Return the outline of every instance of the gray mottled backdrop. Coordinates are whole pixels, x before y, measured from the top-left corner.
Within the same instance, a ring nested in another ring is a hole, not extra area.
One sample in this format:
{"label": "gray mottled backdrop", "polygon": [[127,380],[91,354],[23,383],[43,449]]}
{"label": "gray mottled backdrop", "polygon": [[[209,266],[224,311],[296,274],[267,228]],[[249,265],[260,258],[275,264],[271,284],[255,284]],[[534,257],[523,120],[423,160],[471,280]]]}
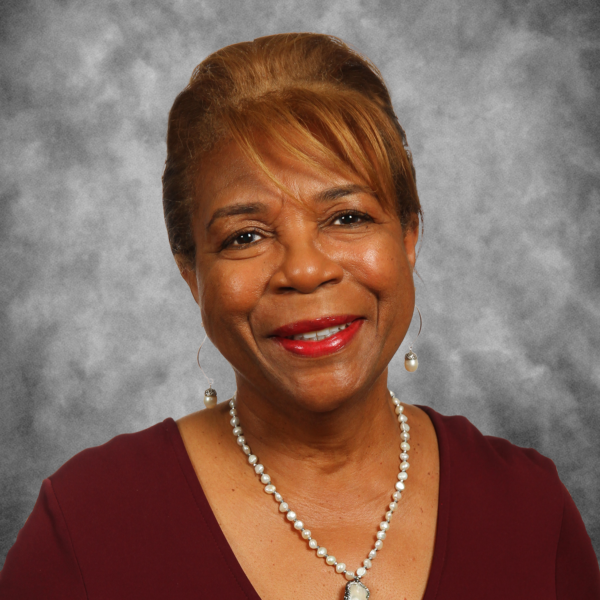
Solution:
{"label": "gray mottled backdrop", "polygon": [[[415,157],[420,192],[425,211],[425,234],[419,259],[418,303],[424,316],[424,329],[417,347],[421,366],[415,375],[406,374],[399,354],[391,367],[391,386],[408,402],[429,404],[445,414],[463,413],[484,431],[539,450],[552,458],[581,511],[596,548],[600,551],[600,434],[600,113],[600,18],[597,2],[500,0],[446,1],[273,0],[268,2],[203,0],[85,2],[6,0],[1,4],[1,248],[0,565],[35,501],[42,480],[75,453],[124,432],[137,431],[169,416],[177,418],[200,407],[199,390],[205,387],[194,361],[201,334],[199,313],[171,258],[162,216],[160,179],[165,153],[166,120],[169,107],[199,61],[224,45],[276,32],[315,31],[336,34],[373,59],[386,77]],[[212,346],[204,358],[222,398],[233,391],[232,371]]]}

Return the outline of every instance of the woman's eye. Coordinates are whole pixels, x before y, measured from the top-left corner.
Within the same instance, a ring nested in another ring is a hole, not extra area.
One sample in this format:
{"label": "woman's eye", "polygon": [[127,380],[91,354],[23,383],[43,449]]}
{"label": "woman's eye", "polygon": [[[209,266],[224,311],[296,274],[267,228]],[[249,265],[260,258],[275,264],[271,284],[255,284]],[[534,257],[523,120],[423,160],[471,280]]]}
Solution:
{"label": "woman's eye", "polygon": [[250,244],[261,238],[256,232],[244,232],[231,240],[230,245],[236,246],[240,246]]}
{"label": "woman's eye", "polygon": [[366,215],[363,215],[359,213],[348,213],[337,217],[333,222],[333,224],[346,225],[354,225],[361,224],[368,220]]}

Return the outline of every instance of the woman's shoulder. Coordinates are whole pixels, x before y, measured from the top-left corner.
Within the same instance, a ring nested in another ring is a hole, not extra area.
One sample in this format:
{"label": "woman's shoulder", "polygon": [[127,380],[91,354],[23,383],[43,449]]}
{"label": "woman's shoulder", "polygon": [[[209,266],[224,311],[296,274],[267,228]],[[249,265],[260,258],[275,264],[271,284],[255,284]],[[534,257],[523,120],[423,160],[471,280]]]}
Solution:
{"label": "woman's shoulder", "polygon": [[556,468],[552,460],[532,448],[520,447],[503,438],[484,434],[463,415],[445,416],[428,407],[421,407],[428,414],[434,425],[440,446],[440,454],[446,454],[451,461],[453,471],[464,471],[468,474],[477,472],[482,477],[509,477],[512,482],[518,479],[529,481],[535,480],[536,484],[544,482],[551,486],[558,486],[560,482]]}
{"label": "woman's shoulder", "polygon": [[95,496],[99,498],[131,489],[136,485],[139,489],[156,482],[157,475],[162,471],[171,469],[177,458],[170,448],[174,431],[177,427],[174,421],[170,418],[138,432],[120,434],[101,445],[85,449],[74,456],[65,463],[49,478],[57,495],[68,498],[76,496],[81,499],[83,495],[90,497]]}
{"label": "woman's shoulder", "polygon": [[481,535],[482,522],[489,531],[512,531],[516,538],[543,539],[551,545],[556,543],[559,533],[566,501],[571,499],[560,479],[554,463],[534,449],[520,447],[505,439],[484,434],[464,416],[444,416],[429,408],[423,407],[432,421],[437,434],[440,454],[440,491],[453,505],[452,511],[457,520],[475,527],[476,535]]}
{"label": "woman's shoulder", "polygon": [[[446,585],[460,589],[469,597],[483,597],[491,582],[506,595],[510,595],[516,581],[523,597],[593,597],[585,594],[598,589],[600,578],[591,542],[576,506],[559,477],[554,462],[534,449],[520,447],[502,438],[485,435],[464,416],[444,416],[427,407],[420,407],[428,414],[434,426],[438,439],[440,457],[440,484],[438,526],[438,537],[447,541],[444,562],[444,578]],[[573,590],[589,590],[580,594],[561,593],[569,587]],[[512,574],[507,578],[498,574]]]}

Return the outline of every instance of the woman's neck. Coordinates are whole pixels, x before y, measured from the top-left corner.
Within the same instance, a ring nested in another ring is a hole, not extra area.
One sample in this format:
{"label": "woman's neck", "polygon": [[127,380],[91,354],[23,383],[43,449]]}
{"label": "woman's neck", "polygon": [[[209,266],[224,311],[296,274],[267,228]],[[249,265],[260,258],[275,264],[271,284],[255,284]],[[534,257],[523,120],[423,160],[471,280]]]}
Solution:
{"label": "woman's neck", "polygon": [[359,480],[362,487],[384,480],[389,488],[389,477],[381,477],[397,469],[400,440],[398,424],[387,388],[387,372],[367,392],[345,401],[333,410],[322,412],[308,411],[298,403],[287,402],[277,406],[241,382],[237,396],[237,412],[247,442],[271,475],[285,486],[301,481],[306,497],[330,496],[353,479]]}

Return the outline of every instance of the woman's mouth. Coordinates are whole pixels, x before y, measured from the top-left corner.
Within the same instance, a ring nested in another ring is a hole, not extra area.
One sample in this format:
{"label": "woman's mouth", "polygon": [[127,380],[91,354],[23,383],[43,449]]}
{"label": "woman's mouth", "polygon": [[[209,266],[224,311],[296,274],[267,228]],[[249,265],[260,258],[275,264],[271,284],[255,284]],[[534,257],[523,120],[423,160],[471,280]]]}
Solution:
{"label": "woman's mouth", "polygon": [[290,339],[297,340],[320,341],[326,339],[348,327],[351,324],[349,323],[342,325],[323,329],[316,331],[296,335],[291,337]]}
{"label": "woman's mouth", "polygon": [[365,320],[359,317],[346,315],[344,316],[325,317],[313,320],[296,322],[280,328],[272,334],[272,339],[277,342],[285,349],[297,355],[309,357],[319,357],[334,353],[347,345],[354,337]]}

